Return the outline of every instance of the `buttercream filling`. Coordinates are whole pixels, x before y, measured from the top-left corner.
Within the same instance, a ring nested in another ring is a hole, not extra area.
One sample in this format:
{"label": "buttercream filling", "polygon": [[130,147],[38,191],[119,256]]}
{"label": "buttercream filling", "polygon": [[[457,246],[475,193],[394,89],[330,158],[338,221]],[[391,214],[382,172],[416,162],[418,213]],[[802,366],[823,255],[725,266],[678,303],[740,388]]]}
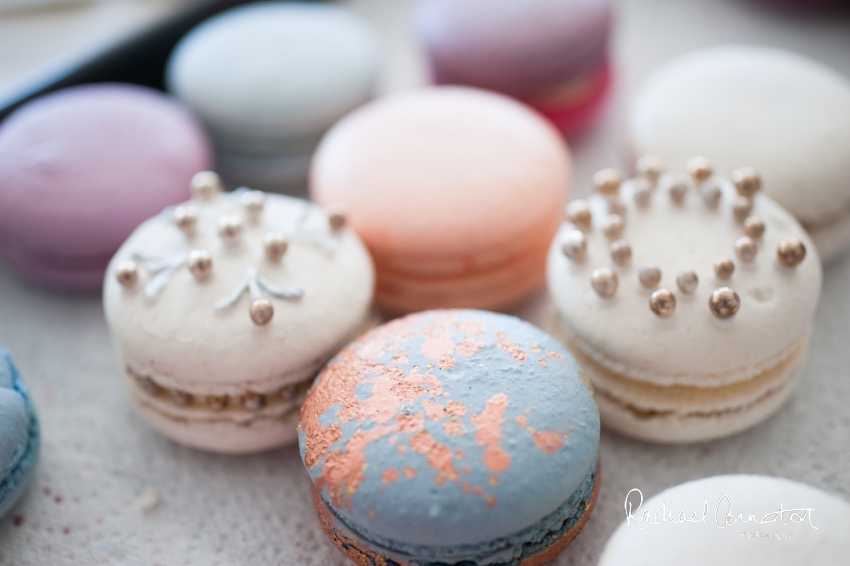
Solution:
{"label": "buttercream filling", "polygon": [[244,412],[255,412],[265,409],[281,408],[286,405],[298,406],[313,382],[315,374],[294,384],[287,385],[273,392],[248,392],[242,395],[209,395],[201,393],[191,393],[177,389],[168,388],[158,383],[152,377],[139,374],[130,368],[125,367],[127,374],[138,391],[149,399],[169,404],[182,410],[223,413]]}
{"label": "buttercream filling", "polygon": [[479,544],[444,547],[425,546],[402,543],[369,533],[345,520],[322,497],[322,501],[330,514],[341,524],[358,538],[371,552],[385,557],[387,566],[400,566],[411,564],[418,566],[517,566],[524,560],[544,552],[560,540],[563,536],[580,522],[591,505],[597,476],[597,463],[594,463],[577,489],[559,508],[533,525],[517,533]]}

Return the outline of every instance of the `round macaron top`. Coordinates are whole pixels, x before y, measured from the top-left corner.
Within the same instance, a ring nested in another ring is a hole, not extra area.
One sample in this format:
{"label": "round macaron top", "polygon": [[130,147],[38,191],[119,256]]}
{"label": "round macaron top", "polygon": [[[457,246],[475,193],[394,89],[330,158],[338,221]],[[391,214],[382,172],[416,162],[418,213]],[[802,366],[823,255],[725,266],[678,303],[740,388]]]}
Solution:
{"label": "round macaron top", "polygon": [[443,547],[481,543],[514,534],[536,523],[565,503],[596,465],[600,420],[593,395],[571,355],[553,338],[531,325],[509,316],[474,310],[441,310],[412,314],[376,328],[342,350],[324,369],[303,405],[299,430],[302,457],[321,496],[339,516],[376,539],[386,538],[394,543]]}
{"label": "round macaron top", "polygon": [[342,116],[371,97],[380,63],[380,45],[376,34],[362,18],[346,9],[326,4],[297,2],[266,2],[232,9],[207,20],[192,31],[178,44],[169,61],[166,79],[170,90],[198,113],[210,128],[221,147],[243,153],[306,137],[315,138]]}
{"label": "round macaron top", "polygon": [[541,238],[550,238],[557,226],[570,172],[569,152],[557,132],[532,110],[502,95],[463,87],[430,87],[385,97],[359,109],[335,125],[324,138],[313,160],[310,193],[319,204],[344,204],[353,227],[369,246],[379,270],[418,275],[451,275],[486,270],[520,257]]}
{"label": "round macaron top", "polygon": [[0,517],[13,502],[6,499],[13,492],[17,492],[19,479],[11,477],[23,459],[32,455],[28,450],[30,438],[30,427],[35,415],[28,399],[28,390],[19,376],[10,354],[0,344]]}
{"label": "round macaron top", "polygon": [[764,190],[805,224],[826,221],[850,207],[850,159],[850,80],[819,63],[796,54],[773,48],[732,45],[706,49],[677,58],[656,71],[641,88],[632,105],[628,123],[632,146],[636,154],[653,153],[668,163],[681,163],[699,152],[711,160],[719,174],[727,176],[736,168],[747,165],[757,168],[764,178]]}
{"label": "round macaron top", "polygon": [[300,199],[243,190],[232,193],[207,195],[161,213],[142,224],[123,245],[109,265],[104,290],[105,312],[119,355],[134,375],[152,378],[159,386],[193,392],[199,390],[211,395],[239,395],[247,389],[262,393],[290,378],[293,383],[310,376],[337,348],[350,339],[369,315],[374,279],[370,256],[355,234],[321,209]]}
{"label": "round macaron top", "polygon": [[[639,566],[672,566],[685,563],[695,566],[750,566],[756,564],[787,566],[802,564],[817,566],[831,566],[845,563],[850,552],[850,504],[811,486],[782,478],[751,475],[725,475],[691,481],[668,489],[646,500],[636,492],[631,493],[628,500],[632,505],[632,519],[623,521],[609,540],[599,561],[598,566],[618,566],[624,564]],[[642,521],[645,512],[659,524]],[[669,514],[669,518],[662,521],[663,514]]]}
{"label": "round macaron top", "polygon": [[741,196],[728,180],[712,176],[708,164],[699,157],[688,164],[706,166],[693,172],[700,185],[687,175],[663,174],[655,185],[646,178],[632,179],[616,189],[616,171],[602,170],[595,177],[609,197],[597,192],[586,200],[568,204],[568,216],[549,252],[548,277],[552,297],[573,345],[615,374],[661,385],[716,386],[750,378],[788,357],[808,332],[820,297],[821,265],[817,252],[806,233],[789,212],[757,190],[757,175],[751,168],[739,171],[752,183],[738,183],[750,197]]}
{"label": "round macaron top", "polygon": [[111,256],[137,225],[166,206],[183,201],[189,196],[188,186],[193,174],[211,165],[211,150],[204,132],[188,112],[162,94],[147,88],[127,85],[108,84],[74,87],[41,97],[14,112],[0,125],[0,252],[16,259],[55,266],[103,268]]}
{"label": "round macaron top", "polygon": [[542,90],[553,89],[600,67],[606,60],[613,8],[608,0],[419,0],[414,13],[416,32],[430,55],[433,72],[438,83],[464,84],[520,96],[538,93]]}

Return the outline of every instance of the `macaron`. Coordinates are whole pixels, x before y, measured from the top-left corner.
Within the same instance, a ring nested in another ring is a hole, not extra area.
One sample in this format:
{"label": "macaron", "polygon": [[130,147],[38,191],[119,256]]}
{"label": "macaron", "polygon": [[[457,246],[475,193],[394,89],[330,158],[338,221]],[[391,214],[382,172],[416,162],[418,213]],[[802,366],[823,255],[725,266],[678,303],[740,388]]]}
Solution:
{"label": "macaron", "polygon": [[39,452],[40,437],[37,417],[26,386],[20,376],[9,352],[0,345],[0,517],[4,516],[20,498],[31,480]]}
{"label": "macaron", "polygon": [[656,158],[648,157],[637,163],[642,176],[621,183],[615,170],[602,170],[594,176],[597,190],[589,199],[570,202],[566,220],[549,251],[548,280],[564,339],[594,385],[604,426],[628,436],[661,443],[689,443],[724,437],[758,424],[776,412],[791,395],[801,375],[821,287],[821,262],[810,238],[789,212],[758,190],[758,174],[751,168],[736,170],[732,181],[713,175],[707,159],[697,157],[687,163],[688,174],[665,174]]}
{"label": "macaron", "polygon": [[304,200],[246,190],[220,194],[218,176],[204,171],[194,177],[195,198],[145,221],[125,242],[111,261],[104,285],[104,309],[130,399],[143,419],[159,433],[186,445],[217,452],[244,453],[269,449],[295,441],[299,407],[316,373],[335,352],[370,324],[374,275],[370,256],[354,232],[344,226],[344,216],[322,210]]}
{"label": "macaron", "polygon": [[461,84],[497,91],[519,98],[544,114],[568,136],[575,136],[587,130],[601,113],[612,81],[609,47],[612,23],[612,8],[610,0],[419,0],[414,10],[414,28],[429,60],[433,79],[437,84]]}
{"label": "macaron", "polygon": [[749,566],[755,564],[786,566],[805,564],[813,566],[832,566],[845,563],[850,552],[850,503],[809,485],[781,478],[753,475],[723,475],[691,481],[668,489],[646,500],[640,490],[632,490],[626,501],[626,517],[608,541],[597,566],[618,566],[626,563],[635,566],[672,566],[685,563],[695,566]]}
{"label": "macaron", "polygon": [[683,163],[691,156],[701,154],[709,158],[720,175],[729,176],[735,169],[746,165],[754,167],[762,174],[765,193],[790,211],[809,232],[825,262],[833,261],[850,246],[850,161],[846,157],[850,151],[850,80],[818,62],[794,53],[774,48],[737,45],[726,45],[686,54],[664,65],[647,78],[634,99],[627,120],[629,140],[634,157],[652,153],[667,163]]}
{"label": "macaron", "polygon": [[434,308],[457,307],[502,310],[517,305],[543,285],[547,248],[560,223],[562,205],[569,186],[571,163],[568,149],[554,128],[526,106],[500,94],[464,87],[428,87],[383,97],[350,114],[331,129],[320,144],[312,164],[310,190],[312,199],[322,205],[345,207],[353,229],[359,233],[374,257],[377,273],[376,301],[385,312],[399,314]]}
{"label": "macaron", "polygon": [[567,350],[548,334],[514,317],[476,310],[437,310],[408,315],[372,330],[343,349],[322,371],[302,408],[299,435],[301,454],[313,483],[313,501],[323,529],[340,551],[357,564],[496,564],[532,566],[553,559],[579,532],[593,511],[599,484],[598,452],[599,416],[591,388]]}
{"label": "macaron", "polygon": [[38,98],[15,111],[0,126],[0,255],[8,265],[35,282],[55,288],[83,291],[100,291],[108,261],[135,227],[165,207],[188,199],[188,185],[195,171],[210,168],[212,156],[210,144],[200,125],[184,108],[153,89],[129,85],[99,84],[69,88]]}
{"label": "macaron", "polygon": [[371,98],[380,68],[381,50],[377,34],[363,18],[342,7],[315,2],[263,2],[228,10],[201,23],[179,42],[170,57],[166,72],[167,89],[192,108],[203,121],[213,136],[223,177],[228,185],[246,185],[267,190],[291,189],[305,186],[310,156],[323,133],[338,119]]}

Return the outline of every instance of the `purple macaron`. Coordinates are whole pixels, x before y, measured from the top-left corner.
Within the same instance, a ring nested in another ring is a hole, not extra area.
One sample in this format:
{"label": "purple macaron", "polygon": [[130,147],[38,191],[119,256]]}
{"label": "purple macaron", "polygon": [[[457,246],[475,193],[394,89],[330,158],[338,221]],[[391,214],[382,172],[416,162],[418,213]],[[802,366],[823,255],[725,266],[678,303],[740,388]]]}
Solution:
{"label": "purple macaron", "polygon": [[0,254],[7,264],[32,281],[54,288],[83,291],[99,291],[109,259],[135,227],[167,206],[189,199],[191,176],[212,166],[212,149],[206,134],[189,112],[164,95],[151,89],[130,85],[100,84],[65,89],[38,99],[18,109],[0,125]]}
{"label": "purple macaron", "polygon": [[611,0],[419,0],[414,13],[415,30],[428,55],[434,82],[441,84],[462,84],[501,92],[521,99],[545,114],[568,135],[579,133],[591,124],[602,105],[610,86],[609,43],[612,21]]}

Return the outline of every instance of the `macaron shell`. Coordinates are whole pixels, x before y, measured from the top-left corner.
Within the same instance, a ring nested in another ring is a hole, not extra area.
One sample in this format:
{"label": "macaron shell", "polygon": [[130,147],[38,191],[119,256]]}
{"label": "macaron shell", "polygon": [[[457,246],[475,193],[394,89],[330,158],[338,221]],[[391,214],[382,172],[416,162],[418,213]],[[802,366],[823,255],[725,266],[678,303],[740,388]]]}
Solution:
{"label": "macaron shell", "polygon": [[[350,229],[331,232],[325,212],[299,199],[267,194],[262,217],[255,223],[245,220],[241,244],[227,246],[216,233],[221,217],[244,214],[239,194],[223,194],[208,202],[191,201],[199,213],[197,233],[190,239],[175,226],[169,210],[143,223],[113,258],[105,283],[104,311],[120,356],[138,374],[154,378],[160,386],[213,395],[240,395],[248,391],[262,392],[307,378],[370,316],[374,278],[371,261],[363,245]],[[114,275],[116,265],[138,253],[167,256],[202,249],[211,253],[213,261],[212,275],[198,282],[185,266],[178,268],[153,300],[145,297],[145,289],[156,274],[146,272],[141,261],[139,282],[131,288],[121,287]],[[231,307],[216,309],[214,305],[240,287],[251,267],[277,286],[303,289],[301,300],[285,300],[266,294],[275,307],[274,320],[262,327],[251,321],[248,311],[251,300],[245,295]],[[334,247],[329,249],[303,241],[293,235],[284,258],[278,262],[267,260],[262,240],[269,231],[303,231]],[[292,220],[307,210],[304,222],[296,227]]]}
{"label": "macaron shell", "polygon": [[186,111],[154,90],[122,85],[96,85],[71,88],[43,97],[19,109],[2,124],[0,136],[0,252],[23,271],[43,282],[64,285],[63,273],[68,273],[68,285],[73,288],[98,288],[108,259],[138,224],[168,205],[188,199],[191,175],[211,164],[211,151],[203,131]]}
{"label": "macaron shell", "polygon": [[[850,547],[846,534],[850,531],[850,504],[813,487],[787,479],[749,475],[727,475],[695,480],[668,489],[648,499],[638,508],[639,495],[635,494],[631,500],[634,517],[629,526],[623,521],[607,543],[598,564],[602,566],[618,566],[624,564],[635,566],[671,566],[685,563],[695,566],[723,565],[732,566],[750,566],[754,564],[832,566],[846,562]],[[661,522],[662,513],[652,514],[663,507],[672,517],[657,525],[642,523],[641,516],[647,510]],[[705,511],[705,522],[677,522],[681,511],[688,520],[694,515],[699,521]],[[797,510],[795,516],[788,510]]]}
{"label": "macaron shell", "polygon": [[[375,259],[380,281],[381,273],[452,278],[486,272],[528,254],[532,255],[557,228],[570,171],[569,153],[556,131],[528,108],[500,95],[462,87],[433,87],[385,97],[353,113],[332,128],[319,147],[312,166],[310,189],[313,199],[322,204],[341,204],[346,207],[353,227],[365,241]],[[538,281],[539,272],[530,271],[527,277]]]}
{"label": "macaron shell", "polygon": [[666,163],[683,163],[695,155],[705,155],[714,165],[716,174],[727,177],[739,166],[753,166],[762,174],[764,191],[795,215],[806,227],[828,221],[850,209],[850,161],[846,157],[850,149],[850,81],[815,61],[793,53],[773,48],[738,45],[729,45],[698,51],[673,60],[650,76],[635,97],[627,122],[630,145],[634,155],[655,154]]}
{"label": "macaron shell", "polygon": [[603,64],[607,53],[612,14],[611,4],[605,0],[539,0],[520,2],[509,0],[424,0],[417,3],[414,14],[414,23],[417,34],[429,53],[436,83],[463,84],[502,92],[521,97],[533,95],[595,70]]}
{"label": "macaron shell", "polygon": [[[585,261],[571,261],[561,251],[561,238],[574,227],[566,223],[551,247],[548,267],[549,287],[557,309],[572,335],[573,344],[598,363],[621,376],[662,386],[679,385],[716,387],[752,378],[786,358],[809,327],[820,297],[821,265],[815,246],[792,216],[766,195],[756,194],[751,214],[761,218],[767,227],[762,238],[757,241],[758,252],[753,262],[743,262],[736,257],[734,244],[744,233],[742,225],[734,218],[732,207],[737,195],[730,183],[718,179],[723,195],[716,209],[709,208],[692,186],[687,192],[682,206],[674,204],[666,191],[667,177],[663,177],[645,209],[636,206],[633,199],[634,181],[626,182],[621,189],[622,201],[626,205],[624,238],[632,247],[632,259],[625,267],[614,264],[610,256],[610,241],[602,233],[601,226],[608,213],[606,202],[599,194],[587,199],[593,215],[593,229],[587,232],[587,255]],[[659,318],[649,308],[651,290],[640,286],[637,270],[650,263],[659,267],[663,276],[657,287],[671,290],[677,298],[676,309],[669,318]],[[728,320],[714,318],[708,305],[711,292],[724,285],[735,290],[741,299],[740,311]],[[597,295],[590,283],[593,270],[608,265],[618,274],[619,286],[613,298],[604,299]],[[792,236],[803,241],[808,255],[795,269],[779,263],[776,253],[779,242]],[[696,271],[700,283],[693,294],[680,293],[676,283],[677,273],[688,269]],[[731,278],[722,281],[713,273],[714,262],[723,257],[733,258],[736,268]]]}
{"label": "macaron shell", "polygon": [[599,428],[598,415],[592,394],[568,352],[559,343],[535,327],[511,317],[481,311],[447,310],[410,315],[375,329],[344,349],[324,370],[302,408],[300,442],[305,463],[324,500],[347,521],[372,534],[402,544],[444,547],[485,543],[530,527],[566,502],[596,464]]}
{"label": "macaron shell", "polygon": [[171,57],[166,74],[169,90],[195,110],[209,127],[219,148],[235,152],[279,153],[295,140],[316,137],[343,115],[371,97],[380,63],[380,45],[376,34],[362,18],[339,6],[300,2],[266,2],[232,9],[208,20],[196,28],[179,43]]}
{"label": "macaron shell", "polygon": [[40,441],[39,428],[34,409],[29,399],[29,391],[19,376],[9,353],[0,345],[0,517],[4,516],[15,504],[29,485],[38,456]]}

